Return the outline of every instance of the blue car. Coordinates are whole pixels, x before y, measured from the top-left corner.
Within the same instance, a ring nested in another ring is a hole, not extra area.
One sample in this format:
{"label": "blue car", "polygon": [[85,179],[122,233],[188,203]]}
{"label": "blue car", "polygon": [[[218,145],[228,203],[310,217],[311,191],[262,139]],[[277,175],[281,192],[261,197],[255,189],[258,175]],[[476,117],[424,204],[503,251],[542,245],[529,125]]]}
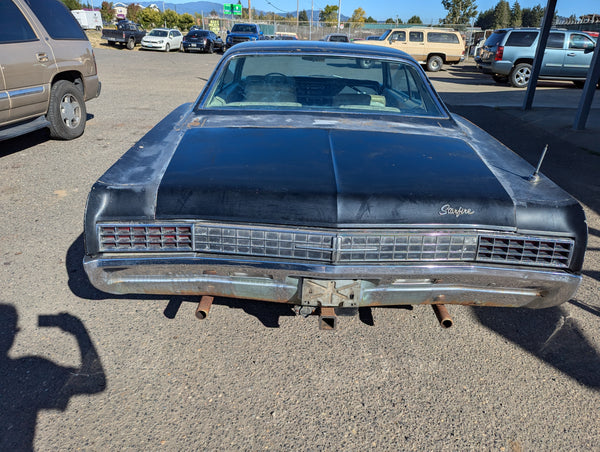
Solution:
{"label": "blue car", "polygon": [[[537,28],[508,29],[495,30],[485,42],[480,55],[476,60],[479,69],[491,75],[497,82],[504,83],[508,81],[513,87],[522,88],[527,87],[532,71],[532,67],[540,32]],[[569,30],[557,30],[553,29],[550,33],[539,76],[543,80],[565,80],[572,81],[579,87],[583,87],[596,45],[596,40],[584,32]]]}

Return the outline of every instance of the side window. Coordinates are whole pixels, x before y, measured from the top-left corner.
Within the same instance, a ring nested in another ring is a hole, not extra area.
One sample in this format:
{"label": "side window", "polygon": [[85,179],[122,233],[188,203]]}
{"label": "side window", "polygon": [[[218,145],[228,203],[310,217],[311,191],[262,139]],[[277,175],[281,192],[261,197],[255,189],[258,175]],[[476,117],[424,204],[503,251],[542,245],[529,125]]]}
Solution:
{"label": "side window", "polygon": [[59,2],[44,0],[26,0],[26,1],[46,30],[51,38],[59,40],[87,40],[87,37],[74,17],[63,3]]}
{"label": "side window", "polygon": [[586,36],[579,34],[571,34],[569,41],[569,49],[577,49],[588,50],[594,48],[594,43],[591,39]]}
{"label": "side window", "polygon": [[406,33],[403,31],[395,31],[391,34],[390,39],[392,41],[405,41],[406,39]]}
{"label": "side window", "polygon": [[33,30],[21,12],[11,0],[0,1],[0,43],[8,43],[30,41],[34,41],[38,39]]}
{"label": "side window", "polygon": [[505,46],[524,47],[528,47],[532,45],[538,35],[538,31],[513,31],[509,36],[506,41]]}
{"label": "side window", "polygon": [[457,35],[453,33],[429,32],[427,36],[427,41],[435,43],[454,43],[458,44],[459,40]]}
{"label": "side window", "polygon": [[547,48],[563,49],[565,36],[565,33],[550,33],[549,36],[547,43]]}
{"label": "side window", "polygon": [[409,34],[409,41],[412,42],[423,42],[424,40],[423,32],[410,31]]}

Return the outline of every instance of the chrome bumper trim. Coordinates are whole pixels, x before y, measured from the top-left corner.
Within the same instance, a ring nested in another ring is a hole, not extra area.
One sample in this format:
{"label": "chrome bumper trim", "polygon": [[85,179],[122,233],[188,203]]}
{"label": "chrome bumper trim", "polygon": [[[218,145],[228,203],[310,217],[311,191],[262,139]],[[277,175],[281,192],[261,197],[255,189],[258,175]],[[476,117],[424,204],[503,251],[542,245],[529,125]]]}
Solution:
{"label": "chrome bumper trim", "polygon": [[226,259],[185,255],[127,257],[111,255],[84,259],[84,267],[92,284],[101,291],[117,294],[207,295],[298,304],[314,304],[302,297],[303,280],[332,280],[346,283],[348,280],[360,282],[361,290],[360,299],[353,300],[349,306],[381,306],[436,303],[492,306],[542,308],[554,306],[569,300],[578,288],[582,277],[560,271],[510,267],[497,265],[453,264],[374,265],[324,265],[305,263]]}

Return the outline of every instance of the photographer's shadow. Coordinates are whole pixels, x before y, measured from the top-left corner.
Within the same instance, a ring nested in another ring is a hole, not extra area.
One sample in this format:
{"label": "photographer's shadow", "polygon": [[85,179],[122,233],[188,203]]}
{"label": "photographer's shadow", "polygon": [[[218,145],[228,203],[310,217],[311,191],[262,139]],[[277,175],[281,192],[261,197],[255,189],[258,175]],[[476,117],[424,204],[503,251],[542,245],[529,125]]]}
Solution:
{"label": "photographer's shadow", "polygon": [[80,367],[71,367],[61,366],[41,357],[35,356],[27,356],[16,358],[8,357],[18,331],[18,314],[14,306],[9,304],[0,304],[0,450],[33,450],[37,413],[42,410],[65,410],[71,397],[78,394],[93,394],[101,392],[106,388],[106,378],[100,359],[85,327],[78,318],[66,313],[56,315],[39,317],[39,327],[55,327],[73,335],[77,341],[81,358]]}

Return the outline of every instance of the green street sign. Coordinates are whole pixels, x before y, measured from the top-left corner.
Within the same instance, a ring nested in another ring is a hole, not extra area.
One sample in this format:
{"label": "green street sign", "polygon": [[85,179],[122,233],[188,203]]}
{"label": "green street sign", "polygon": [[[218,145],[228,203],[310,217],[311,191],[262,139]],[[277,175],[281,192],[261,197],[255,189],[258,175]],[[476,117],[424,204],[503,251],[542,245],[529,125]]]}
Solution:
{"label": "green street sign", "polygon": [[223,13],[226,14],[232,14],[232,10],[234,6],[238,6],[237,5],[229,4],[223,4]]}
{"label": "green street sign", "polygon": [[242,5],[240,4],[233,4],[233,14],[236,15],[242,15]]}

